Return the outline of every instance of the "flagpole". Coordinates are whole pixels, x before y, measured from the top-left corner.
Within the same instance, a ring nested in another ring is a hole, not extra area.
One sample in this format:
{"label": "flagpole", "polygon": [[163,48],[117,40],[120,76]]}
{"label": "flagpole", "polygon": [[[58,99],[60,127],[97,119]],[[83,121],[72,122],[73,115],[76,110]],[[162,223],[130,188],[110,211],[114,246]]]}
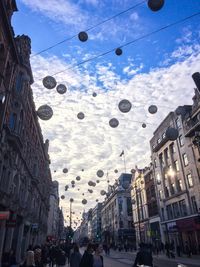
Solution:
{"label": "flagpole", "polygon": [[126,166],[125,153],[123,153],[124,159],[124,168],[126,174]]}

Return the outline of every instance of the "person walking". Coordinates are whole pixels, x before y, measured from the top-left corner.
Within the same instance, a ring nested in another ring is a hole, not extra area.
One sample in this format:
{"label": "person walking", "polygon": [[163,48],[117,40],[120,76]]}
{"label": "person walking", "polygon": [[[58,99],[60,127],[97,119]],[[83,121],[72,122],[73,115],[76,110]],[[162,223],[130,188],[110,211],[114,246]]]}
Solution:
{"label": "person walking", "polygon": [[70,256],[70,267],[79,267],[81,261],[82,255],[79,251],[79,248],[77,244],[75,243],[73,246],[73,250]]}
{"label": "person walking", "polygon": [[23,266],[28,267],[35,267],[34,251],[33,250],[32,246],[30,245],[27,250],[24,263]]}
{"label": "person walking", "polygon": [[100,244],[96,244],[94,247],[95,254],[93,256],[93,267],[102,267],[104,266],[103,261],[103,256],[100,254],[103,252],[103,248]]}
{"label": "person walking", "polygon": [[86,250],[85,251],[81,259],[81,261],[79,267],[93,267],[93,254],[92,256],[93,250],[93,245],[90,243],[89,243]]}
{"label": "person walking", "polygon": [[135,261],[132,267],[137,267],[139,265],[143,265],[151,267],[153,267],[153,259],[152,254],[150,250],[146,244],[142,243],[141,245],[140,243],[140,251],[137,253]]}

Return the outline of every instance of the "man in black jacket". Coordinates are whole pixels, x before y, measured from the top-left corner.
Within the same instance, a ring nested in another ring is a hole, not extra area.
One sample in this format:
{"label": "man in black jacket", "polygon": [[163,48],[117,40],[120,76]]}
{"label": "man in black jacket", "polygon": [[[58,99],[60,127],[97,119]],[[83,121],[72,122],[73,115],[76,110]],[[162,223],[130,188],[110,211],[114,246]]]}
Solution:
{"label": "man in black jacket", "polygon": [[85,251],[82,257],[81,261],[79,265],[79,267],[93,267],[93,254],[92,256],[93,250],[93,245],[90,243],[89,243],[86,250]]}
{"label": "man in black jacket", "polygon": [[142,243],[140,245],[140,251],[137,253],[135,261],[133,267],[137,267],[139,265],[143,265],[151,267],[153,267],[153,259],[151,251],[146,244]]}

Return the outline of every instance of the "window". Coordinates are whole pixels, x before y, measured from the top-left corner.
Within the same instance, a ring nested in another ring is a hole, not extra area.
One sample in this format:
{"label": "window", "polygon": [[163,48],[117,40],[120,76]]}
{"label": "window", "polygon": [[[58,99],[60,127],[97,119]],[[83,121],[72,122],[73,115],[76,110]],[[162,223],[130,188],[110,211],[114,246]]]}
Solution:
{"label": "window", "polygon": [[179,169],[180,171],[178,161],[177,160],[173,163],[175,164],[175,168],[178,173]]}
{"label": "window", "polygon": [[181,129],[181,123],[179,118],[177,118],[176,121],[176,125],[178,129]]}
{"label": "window", "polygon": [[187,214],[187,210],[185,200],[184,199],[180,201],[179,200],[179,204],[180,212],[181,216],[186,216]]}
{"label": "window", "polygon": [[168,187],[165,187],[165,197],[169,197],[169,192]]}
{"label": "window", "polygon": [[184,152],[183,157],[184,166],[187,166],[189,162],[188,161],[187,154],[185,153]]}
{"label": "window", "polygon": [[172,183],[171,186],[171,193],[172,195],[175,194],[175,183]]}
{"label": "window", "polygon": [[158,145],[161,141],[160,137],[157,141]]}
{"label": "window", "polygon": [[128,216],[132,216],[132,206],[131,199],[129,196],[127,199],[127,212]]}
{"label": "window", "polygon": [[22,88],[22,86],[23,78],[22,80],[23,74],[20,72],[17,77],[16,83],[16,87],[15,88],[17,92],[20,92]]}
{"label": "window", "polygon": [[195,196],[192,196],[191,199],[193,211],[195,213],[199,212],[198,211],[197,204]]}
{"label": "window", "polygon": [[173,219],[173,214],[172,207],[173,206],[170,205],[166,206],[167,214],[167,216],[169,220],[172,219]]}
{"label": "window", "polygon": [[180,216],[179,205],[178,207],[178,202],[176,202],[172,204],[173,212],[175,218],[179,217]]}
{"label": "window", "polygon": [[161,201],[162,199],[162,190],[159,190],[159,197]]}
{"label": "window", "polygon": [[154,159],[154,165],[156,169],[157,166],[156,159]]}
{"label": "window", "polygon": [[180,178],[177,182],[178,184],[177,188],[178,186],[178,191],[182,191],[183,189],[182,180]]}
{"label": "window", "polygon": [[166,135],[166,133],[165,131],[162,135],[162,139],[165,139]]}
{"label": "window", "polygon": [[171,143],[171,149],[172,153],[175,153],[176,151],[174,142],[172,145]]}
{"label": "window", "polygon": [[179,143],[181,147],[184,145],[184,140],[182,135],[180,135],[179,138]]}
{"label": "window", "polygon": [[193,185],[193,181],[191,173],[187,174],[187,179],[189,187],[192,187]]}
{"label": "window", "polygon": [[11,113],[9,120],[9,128],[14,131],[16,129],[17,115],[15,113]]}

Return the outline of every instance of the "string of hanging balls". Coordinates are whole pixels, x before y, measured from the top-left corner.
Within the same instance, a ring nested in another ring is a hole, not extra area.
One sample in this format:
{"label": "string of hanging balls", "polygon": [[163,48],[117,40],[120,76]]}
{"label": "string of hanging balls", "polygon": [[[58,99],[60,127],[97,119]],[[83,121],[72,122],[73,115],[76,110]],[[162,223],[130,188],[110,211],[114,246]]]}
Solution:
{"label": "string of hanging balls", "polygon": [[[57,84],[56,80],[54,77],[50,76],[46,76],[43,80],[43,86],[50,90],[56,88],[58,93],[61,94],[62,94],[66,93],[67,89],[67,88],[64,84],[60,84],[56,87],[56,86]],[[48,105],[43,105],[38,108],[37,113],[38,117],[43,120],[49,120],[53,116],[53,112],[52,108]],[[131,110],[132,106],[131,102],[129,101],[130,100],[124,99],[120,101],[118,105],[119,110],[123,113],[127,113]],[[119,121],[117,118],[113,118],[109,120],[109,123],[110,127],[115,128],[119,126]],[[150,114],[154,114],[156,113],[158,109],[156,105],[150,105],[148,109],[148,110]],[[83,120],[85,118],[85,114],[83,112],[79,112],[77,115],[77,117],[79,120]],[[92,93],[93,97],[96,97],[97,95],[96,91]],[[142,128],[146,128],[146,123],[142,123]]]}

